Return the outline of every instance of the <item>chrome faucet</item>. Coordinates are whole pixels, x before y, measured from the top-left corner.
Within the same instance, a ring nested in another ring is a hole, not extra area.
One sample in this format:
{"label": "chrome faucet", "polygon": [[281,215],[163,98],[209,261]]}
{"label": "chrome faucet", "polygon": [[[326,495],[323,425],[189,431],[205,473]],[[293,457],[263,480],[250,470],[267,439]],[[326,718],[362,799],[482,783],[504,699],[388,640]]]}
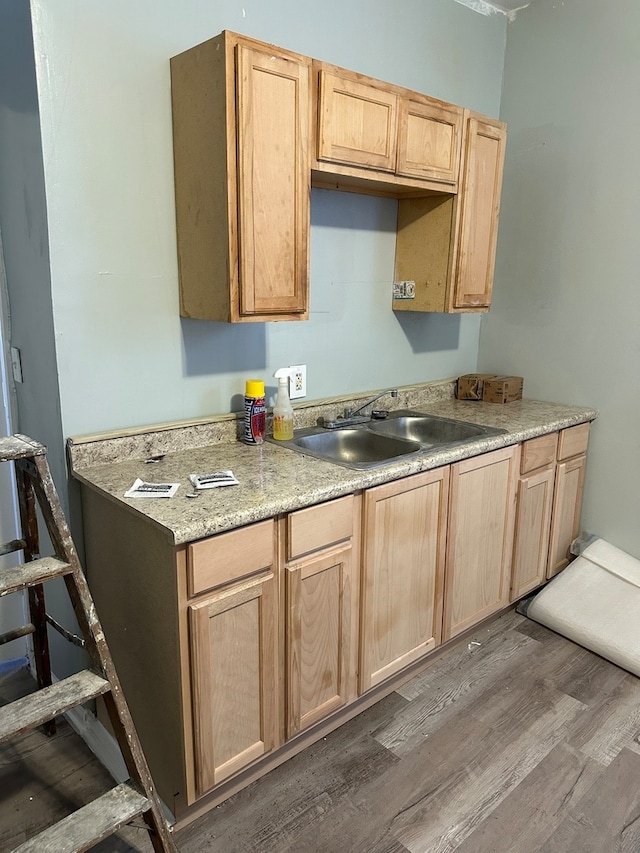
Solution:
{"label": "chrome faucet", "polygon": [[387,394],[394,398],[398,396],[398,389],[390,389],[381,392],[355,408],[345,408],[343,415],[334,420],[327,420],[323,418],[318,418],[318,423],[328,429],[336,429],[341,427],[354,425],[368,422],[372,416],[358,416],[358,413],[379,399]]}
{"label": "chrome faucet", "polygon": [[357,413],[361,411],[379,399],[387,394],[396,399],[398,395],[397,389],[390,389],[381,392],[354,409],[345,408],[344,413],[344,418],[346,419],[351,418],[357,415]]}

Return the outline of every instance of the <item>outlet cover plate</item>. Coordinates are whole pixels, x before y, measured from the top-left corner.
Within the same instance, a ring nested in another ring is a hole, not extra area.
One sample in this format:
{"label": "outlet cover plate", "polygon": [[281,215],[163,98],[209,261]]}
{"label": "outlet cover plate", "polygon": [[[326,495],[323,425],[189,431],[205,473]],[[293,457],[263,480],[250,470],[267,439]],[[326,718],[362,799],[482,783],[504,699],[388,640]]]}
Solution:
{"label": "outlet cover plate", "polygon": [[294,365],[289,367],[290,374],[289,377],[289,394],[291,400],[305,397],[307,392],[306,387],[306,373],[307,369],[306,365]]}

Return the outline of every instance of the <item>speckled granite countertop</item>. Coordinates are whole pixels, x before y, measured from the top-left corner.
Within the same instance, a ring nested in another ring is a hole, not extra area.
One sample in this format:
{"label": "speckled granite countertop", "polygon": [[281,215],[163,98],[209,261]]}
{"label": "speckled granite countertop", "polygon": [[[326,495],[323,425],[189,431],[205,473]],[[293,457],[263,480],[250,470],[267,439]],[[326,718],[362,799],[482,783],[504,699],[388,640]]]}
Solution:
{"label": "speckled granite countertop", "polygon": [[[183,446],[190,426],[174,429],[170,440],[160,431],[132,433],[125,438],[81,437],[69,440],[69,454],[73,474],[82,484],[129,508],[164,530],[172,544],[179,545],[230,529],[513,444],[546,433],[593,420],[598,413],[593,409],[529,400],[502,405],[453,399],[448,386],[445,391],[422,397],[422,403],[410,392],[401,394],[394,408],[414,408],[434,414],[506,429],[506,434],[488,437],[460,446],[425,452],[367,471],[354,470],[289,450],[269,441],[254,447],[238,442],[230,431],[236,429],[235,419],[227,418],[221,428],[209,423],[208,432],[201,427],[197,438],[189,437],[195,446]],[[192,489],[187,475],[231,468],[240,485],[202,491],[197,499],[185,498]],[[137,477],[152,482],[180,482],[180,488],[171,499],[123,498]],[[144,458],[165,453],[161,461],[149,465]],[[309,425],[296,417],[296,427]]]}

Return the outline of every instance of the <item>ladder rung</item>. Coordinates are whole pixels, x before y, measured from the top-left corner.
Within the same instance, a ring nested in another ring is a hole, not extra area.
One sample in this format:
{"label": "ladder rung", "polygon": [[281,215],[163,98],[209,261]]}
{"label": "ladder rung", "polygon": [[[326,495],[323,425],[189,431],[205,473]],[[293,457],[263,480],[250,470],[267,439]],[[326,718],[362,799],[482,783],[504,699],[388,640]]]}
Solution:
{"label": "ladder rung", "polygon": [[0,462],[41,455],[46,454],[46,447],[38,442],[36,442],[26,436],[17,434],[12,436],[0,437]]}
{"label": "ladder rung", "polygon": [[71,573],[72,569],[71,565],[55,557],[45,557],[0,571],[0,596],[8,594]]}
{"label": "ladder rung", "polygon": [[35,626],[31,623],[27,623],[27,624],[0,634],[0,646],[25,636],[28,636],[35,633]]}
{"label": "ladder rung", "polygon": [[137,791],[127,782],[119,785],[19,846],[11,853],[78,853],[84,851],[115,833],[133,819],[149,809],[149,800]]}
{"label": "ladder rung", "polygon": [[22,698],[0,708],[0,743],[12,737],[34,728],[66,711],[108,691],[110,686],[108,681],[88,670],[84,670],[47,687],[38,690]]}
{"label": "ladder rung", "polygon": [[24,539],[17,539],[5,543],[0,545],[0,556],[2,556],[17,552],[17,551],[22,550],[26,547],[26,543]]}

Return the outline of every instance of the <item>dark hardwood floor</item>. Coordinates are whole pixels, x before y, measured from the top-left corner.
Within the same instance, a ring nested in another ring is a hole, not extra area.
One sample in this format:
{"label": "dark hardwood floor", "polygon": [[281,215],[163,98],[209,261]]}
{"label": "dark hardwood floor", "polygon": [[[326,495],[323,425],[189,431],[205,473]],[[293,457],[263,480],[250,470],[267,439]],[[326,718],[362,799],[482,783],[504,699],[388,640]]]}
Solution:
{"label": "dark hardwood floor", "polygon": [[[425,673],[178,833],[175,840],[179,853],[281,853],[450,853],[640,853],[640,680],[584,649],[511,611],[435,660]],[[54,740],[34,731],[0,752],[0,851],[9,850],[35,831],[108,786],[108,775],[63,720]],[[131,826],[95,849],[101,851],[152,851],[144,829]],[[11,699],[9,678],[0,682],[0,704]]]}

